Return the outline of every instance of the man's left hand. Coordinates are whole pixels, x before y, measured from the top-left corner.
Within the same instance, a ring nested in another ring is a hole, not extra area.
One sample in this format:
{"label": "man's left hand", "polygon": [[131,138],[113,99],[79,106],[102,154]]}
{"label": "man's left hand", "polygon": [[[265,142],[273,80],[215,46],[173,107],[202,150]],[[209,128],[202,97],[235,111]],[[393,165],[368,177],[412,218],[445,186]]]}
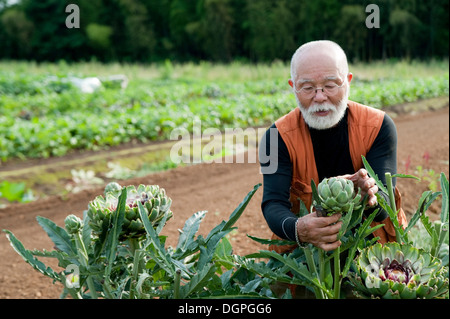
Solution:
{"label": "man's left hand", "polygon": [[361,196],[368,194],[368,206],[375,206],[377,203],[377,199],[375,195],[378,191],[378,187],[374,179],[368,176],[368,172],[363,168],[354,173],[355,174],[350,174],[339,176],[340,177],[348,179],[353,182],[356,189],[359,187],[361,190]]}

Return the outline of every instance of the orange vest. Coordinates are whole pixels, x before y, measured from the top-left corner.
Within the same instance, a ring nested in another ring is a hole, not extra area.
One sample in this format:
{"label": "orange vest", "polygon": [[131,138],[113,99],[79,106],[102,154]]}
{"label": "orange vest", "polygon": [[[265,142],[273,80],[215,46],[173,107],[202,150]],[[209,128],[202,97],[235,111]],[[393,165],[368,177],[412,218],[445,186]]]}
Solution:
{"label": "orange vest", "polygon": [[[293,174],[291,184],[290,193],[291,211],[297,215],[299,211],[300,205],[299,200],[302,200],[309,211],[312,203],[312,198],[311,179],[318,185],[319,179],[315,161],[313,147],[309,130],[304,120],[298,107],[289,113],[277,120],[275,124],[280,134],[288,149],[293,167]],[[348,120],[349,148],[354,170],[356,172],[363,167],[361,155],[366,156],[377,136],[382,124],[384,116],[384,112],[349,100],[348,105]],[[389,217],[381,222],[372,222],[371,227],[382,223],[386,225],[373,233],[375,237],[380,236],[379,242],[384,243],[390,241],[395,241],[395,230]],[[401,195],[395,187],[396,207],[401,209],[398,214],[399,224],[406,228],[407,222],[406,217],[404,212],[401,208]],[[279,246],[273,245],[269,248],[280,253],[287,252],[294,249],[296,246]],[[273,233],[272,239],[281,239]]]}

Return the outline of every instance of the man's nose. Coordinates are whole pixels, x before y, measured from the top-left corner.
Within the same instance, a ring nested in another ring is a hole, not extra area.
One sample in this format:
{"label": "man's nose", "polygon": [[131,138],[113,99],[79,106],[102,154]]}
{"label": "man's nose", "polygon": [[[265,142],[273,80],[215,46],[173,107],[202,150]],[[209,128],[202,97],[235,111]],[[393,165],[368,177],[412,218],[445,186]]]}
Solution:
{"label": "man's nose", "polygon": [[318,102],[322,102],[326,100],[327,98],[328,97],[324,94],[323,89],[319,88],[320,89],[317,89],[315,94],[314,97],[314,101]]}

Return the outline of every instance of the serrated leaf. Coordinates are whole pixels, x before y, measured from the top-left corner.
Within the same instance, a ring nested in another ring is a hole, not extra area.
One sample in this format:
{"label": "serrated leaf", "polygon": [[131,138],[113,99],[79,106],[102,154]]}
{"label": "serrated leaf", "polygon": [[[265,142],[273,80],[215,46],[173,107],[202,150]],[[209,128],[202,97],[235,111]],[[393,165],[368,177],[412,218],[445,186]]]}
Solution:
{"label": "serrated leaf", "polygon": [[127,191],[125,187],[124,187],[119,197],[117,207],[114,213],[112,221],[112,226],[108,233],[106,241],[106,255],[108,259],[108,266],[105,270],[105,276],[109,277],[116,255],[118,245],[119,241],[119,237],[122,230],[122,227],[125,215],[125,207],[127,195]]}
{"label": "serrated leaf", "polygon": [[11,245],[18,254],[29,264],[36,270],[46,276],[58,281],[62,281],[59,276],[51,267],[46,267],[44,263],[39,260],[35,257],[33,255],[29,250],[25,249],[23,245],[13,234],[13,233],[7,230],[3,230],[7,235],[7,237]]}
{"label": "serrated leaf", "polygon": [[342,275],[345,277],[347,274],[353,261],[359,243],[376,230],[384,226],[384,224],[380,224],[374,227],[370,227],[370,225],[373,221],[379,210],[375,210],[367,217],[359,228],[357,228],[356,233],[354,237],[355,242],[349,249],[348,256],[345,264],[343,268]]}
{"label": "serrated leaf", "polygon": [[396,174],[392,174],[392,178],[396,177],[403,178],[409,178],[414,179],[419,181],[422,180],[418,177],[413,175],[407,174],[402,174],[398,173]]}
{"label": "serrated leaf", "polygon": [[200,246],[200,254],[197,266],[199,270],[207,264],[212,262],[212,259],[214,255],[214,253],[219,243],[222,239],[226,235],[233,230],[233,228],[218,232],[214,234],[209,238],[208,239],[206,243],[206,246]]}
{"label": "serrated leaf", "polygon": [[349,225],[352,218],[353,206],[355,204],[351,203],[350,206],[349,210],[345,215],[340,218],[340,220],[342,223],[341,227],[338,234],[337,239],[338,240],[344,235],[347,230],[348,225]]}
{"label": "serrated leaf", "polygon": [[[257,263],[251,258],[247,258],[239,256],[234,256],[235,260],[241,267],[240,269],[244,268],[253,273],[255,273],[263,277],[282,282],[287,283],[292,283],[300,285],[307,285],[308,283],[297,278],[294,278],[289,276],[278,268],[274,268],[268,267],[266,263],[262,262]],[[262,255],[265,251],[261,251]]]}
{"label": "serrated leaf", "polygon": [[405,229],[405,233],[409,232],[416,224],[417,222],[420,218],[431,205],[432,203],[437,197],[440,193],[441,192],[424,191],[426,192],[423,192],[419,200],[418,207],[416,211],[408,223],[408,225]]}
{"label": "serrated leaf", "polygon": [[316,282],[314,281],[315,277],[313,277],[311,273],[307,267],[303,264],[302,263],[298,263],[296,260],[285,255],[281,255],[273,251],[261,251],[262,255],[265,255],[267,259],[267,257],[273,258],[277,260],[282,262],[284,264],[294,273],[298,274],[308,282],[313,285],[316,285]]}
{"label": "serrated leaf", "polygon": [[319,206],[321,202],[320,200],[320,196],[319,198],[317,187],[313,179],[311,179],[311,184],[312,194],[313,202],[315,201]]}
{"label": "serrated leaf", "polygon": [[295,241],[283,240],[278,240],[266,239],[260,238],[253,236],[247,234],[247,237],[259,243],[266,245],[282,245],[280,246],[289,245],[295,245],[296,243]]}
{"label": "serrated leaf", "polygon": [[440,216],[442,224],[443,223],[448,223],[449,221],[449,182],[445,174],[442,172],[440,176],[440,180],[442,196],[441,216]]}
{"label": "serrated leaf", "polygon": [[223,237],[216,248],[214,255],[217,257],[224,259],[225,258],[226,259],[230,257],[232,253],[233,249],[231,244],[227,237]]}
{"label": "serrated leaf", "polygon": [[436,247],[438,243],[438,237],[435,228],[433,224],[426,215],[422,214],[420,218],[423,225],[426,230],[431,237],[432,243],[432,247]]}
{"label": "serrated leaf", "polygon": [[389,194],[388,190],[386,188],[382,182],[372,168],[364,156],[362,154],[362,159],[364,166],[368,173],[370,177],[374,178],[375,181],[377,185],[380,190],[387,194]]}
{"label": "serrated leaf", "polygon": [[196,234],[200,226],[201,222],[206,215],[207,211],[199,211],[186,220],[186,221],[179,237],[177,246],[176,247],[176,252],[179,253],[179,252],[184,253],[192,242],[194,241],[195,234]]}
{"label": "serrated leaf", "polygon": [[209,264],[204,266],[200,271],[190,278],[189,282],[181,287],[180,288],[180,298],[186,298],[198,291],[202,290],[210,279],[215,273],[215,268],[214,264]]}
{"label": "serrated leaf", "polygon": [[147,252],[156,262],[160,267],[167,271],[174,277],[175,269],[173,265],[173,261],[167,253],[156,232],[148,218],[145,209],[138,200],[138,209],[146,231],[148,240],[144,248],[151,246],[147,251]]}
{"label": "serrated leaf", "polygon": [[37,216],[36,218],[39,224],[46,232],[50,238],[54,243],[56,248],[70,255],[76,255],[76,248],[74,244],[71,239],[71,236],[67,233],[65,229],[57,225],[51,220],[41,216]]}
{"label": "serrated leaf", "polygon": [[231,228],[236,222],[242,214],[244,210],[254,194],[262,184],[259,183],[248,193],[244,199],[238,206],[231,214],[228,221],[223,221],[212,229],[207,236],[205,242],[202,242],[201,238],[199,238],[199,243],[200,255],[197,268],[201,269],[200,268],[211,262],[214,252],[218,244],[222,238],[235,228]]}
{"label": "serrated leaf", "polygon": [[255,185],[253,190],[248,193],[244,199],[233,212],[230,216],[228,221],[224,224],[221,230],[226,230],[231,228],[239,218],[242,214],[247,205],[255,193],[262,184],[260,183],[256,185]]}
{"label": "serrated leaf", "polygon": [[86,209],[83,213],[83,219],[82,238],[83,242],[86,248],[90,247],[91,245],[91,236],[92,230],[90,226],[90,219],[87,213],[87,211]]}

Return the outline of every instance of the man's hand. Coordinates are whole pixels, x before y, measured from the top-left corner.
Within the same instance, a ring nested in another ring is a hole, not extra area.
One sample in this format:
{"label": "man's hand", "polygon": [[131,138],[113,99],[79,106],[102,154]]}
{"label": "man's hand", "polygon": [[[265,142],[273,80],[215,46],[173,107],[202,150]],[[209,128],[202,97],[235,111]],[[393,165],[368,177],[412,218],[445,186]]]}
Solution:
{"label": "man's hand", "polygon": [[357,173],[338,176],[344,178],[351,180],[354,183],[355,189],[360,188],[361,190],[361,196],[364,197],[364,195],[368,194],[368,206],[375,206],[377,203],[377,199],[375,195],[378,191],[378,187],[374,179],[368,176],[368,172],[364,169],[361,169],[356,172]]}
{"label": "man's hand", "polygon": [[327,251],[333,250],[340,246],[341,242],[337,240],[337,237],[342,224],[339,220],[342,214],[335,214],[328,217],[318,217],[315,212],[306,215],[300,218],[299,219],[297,230],[300,241],[310,243],[317,247]]}

